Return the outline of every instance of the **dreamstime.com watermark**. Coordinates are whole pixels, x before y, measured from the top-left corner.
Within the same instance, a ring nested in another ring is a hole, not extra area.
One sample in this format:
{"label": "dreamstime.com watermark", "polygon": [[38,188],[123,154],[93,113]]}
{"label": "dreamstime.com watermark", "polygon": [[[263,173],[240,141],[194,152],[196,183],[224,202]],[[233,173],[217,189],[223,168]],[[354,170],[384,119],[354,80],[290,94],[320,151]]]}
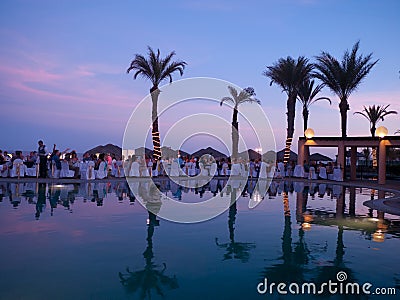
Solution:
{"label": "dreamstime.com watermark", "polygon": [[375,289],[371,283],[367,282],[361,284],[354,282],[347,282],[347,274],[343,271],[339,271],[336,276],[337,281],[331,280],[330,281],[317,284],[312,282],[294,283],[296,282],[289,283],[277,282],[268,282],[267,277],[257,285],[257,292],[260,294],[272,294],[277,293],[281,295],[285,295],[289,294],[294,295],[320,295],[324,294],[337,295],[396,295],[396,288],[392,287],[376,287]]}

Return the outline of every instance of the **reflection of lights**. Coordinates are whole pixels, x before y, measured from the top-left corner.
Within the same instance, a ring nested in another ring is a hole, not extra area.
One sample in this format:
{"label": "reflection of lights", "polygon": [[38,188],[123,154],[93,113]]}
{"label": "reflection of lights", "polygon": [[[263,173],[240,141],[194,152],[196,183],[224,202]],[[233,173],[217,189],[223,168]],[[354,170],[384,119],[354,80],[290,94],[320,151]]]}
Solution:
{"label": "reflection of lights", "polygon": [[259,194],[259,190],[258,192],[257,190],[253,192],[252,199],[253,201],[257,202],[257,203],[262,201],[262,198],[260,192]]}
{"label": "reflection of lights", "polygon": [[310,230],[311,228],[311,223],[305,222],[303,222],[302,225],[301,224],[303,230]]}
{"label": "reflection of lights", "polygon": [[289,200],[288,196],[289,195],[285,192],[282,193],[283,198],[284,214],[286,216],[290,216]]}
{"label": "reflection of lights", "polygon": [[56,188],[62,188],[66,186],[62,184],[56,184],[52,186]]}
{"label": "reflection of lights", "polygon": [[146,220],[146,224],[149,225],[150,223],[150,219],[149,218]]}
{"label": "reflection of lights", "polygon": [[376,242],[384,242],[385,238],[385,233],[381,230],[377,230],[377,231],[373,233],[373,241]]}
{"label": "reflection of lights", "polygon": [[309,214],[305,214],[307,213],[303,214],[303,216],[304,222],[309,223],[312,221],[313,221],[313,216]]}
{"label": "reflection of lights", "polygon": [[373,222],[377,222],[380,220],[377,218],[370,218],[368,220]]}

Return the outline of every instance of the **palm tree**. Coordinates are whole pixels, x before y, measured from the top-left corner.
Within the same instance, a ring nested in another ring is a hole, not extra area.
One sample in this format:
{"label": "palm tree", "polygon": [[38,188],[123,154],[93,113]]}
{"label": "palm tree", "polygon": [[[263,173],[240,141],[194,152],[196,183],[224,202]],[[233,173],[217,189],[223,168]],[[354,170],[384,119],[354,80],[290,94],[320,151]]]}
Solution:
{"label": "palm tree", "polygon": [[171,84],[172,81],[172,74],[177,71],[178,71],[182,77],[186,62],[178,60],[179,61],[172,61],[172,58],[176,55],[174,51],[170,52],[166,57],[162,58],[160,56],[160,51],[158,48],[156,54],[151,47],[148,47],[148,56],[147,58],[140,54],[136,54],[129,67],[126,72],[128,73],[133,70],[136,71],[133,77],[135,80],[139,74],[146,79],[150,80],[152,82],[152,86],[150,90],[152,101],[152,131],[153,153],[154,159],[157,160],[161,157],[160,139],[158,121],[158,109],[157,111],[159,93],[160,95],[159,84],[168,78]]}
{"label": "palm tree", "polygon": [[308,127],[309,107],[314,103],[320,100],[327,100],[331,105],[331,101],[329,98],[325,97],[321,97],[315,98],[325,85],[321,84],[317,85],[314,89],[314,80],[306,80],[304,81],[303,81],[298,90],[298,99],[302,104],[302,109],[304,129],[305,132]]}
{"label": "palm tree", "polygon": [[252,103],[256,102],[257,104],[261,104],[261,101],[254,97],[257,95],[252,87],[248,87],[244,89],[239,92],[232,86],[228,86],[228,89],[232,97],[223,97],[220,102],[220,106],[222,106],[224,102],[231,102],[233,105],[232,128],[232,158],[238,158],[239,131],[238,122],[238,108],[240,104],[248,102],[248,103]]}
{"label": "palm tree", "polygon": [[267,69],[263,73],[263,75],[271,79],[270,86],[274,83],[280,86],[287,95],[287,135],[284,159],[285,164],[288,161],[290,153],[290,149],[294,133],[295,109],[298,92],[300,84],[311,77],[311,73],[313,69],[313,65],[309,63],[308,59],[302,56],[301,56],[296,60],[289,56],[285,59],[281,58],[273,66],[267,66]]}
{"label": "palm tree", "polygon": [[348,100],[352,92],[354,92],[373,67],[378,61],[371,62],[372,53],[364,57],[362,55],[358,55],[359,41],[357,41],[350,52],[346,50],[341,61],[339,61],[330,54],[326,52],[322,52],[321,55],[316,57],[317,61],[315,66],[318,71],[313,74],[313,75],[327,85],[333,93],[335,93],[340,99],[339,107],[341,116],[341,129],[342,137],[347,137],[347,111],[350,110]]}
{"label": "palm tree", "polygon": [[383,121],[385,116],[392,114],[397,114],[397,111],[392,110],[391,112],[387,110],[390,105],[389,103],[388,105],[384,106],[378,105],[374,105],[366,107],[367,106],[363,106],[363,110],[361,111],[354,112],[354,114],[359,114],[365,117],[370,123],[370,130],[372,137],[375,137],[376,125],[379,121]]}

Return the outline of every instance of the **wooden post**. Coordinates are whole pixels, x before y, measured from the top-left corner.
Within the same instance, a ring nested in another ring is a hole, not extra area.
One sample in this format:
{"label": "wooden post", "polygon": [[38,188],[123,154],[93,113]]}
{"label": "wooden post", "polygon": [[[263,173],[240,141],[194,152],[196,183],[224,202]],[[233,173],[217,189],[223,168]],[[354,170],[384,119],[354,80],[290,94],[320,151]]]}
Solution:
{"label": "wooden post", "polygon": [[303,165],[304,159],[305,145],[304,147],[305,141],[306,140],[300,140],[299,138],[298,143],[298,159],[297,164],[299,165]]}
{"label": "wooden post", "polygon": [[386,141],[382,139],[379,141],[378,156],[379,159],[378,164],[378,184],[385,184],[386,182]]}
{"label": "wooden post", "polygon": [[350,179],[352,180],[356,180],[356,176],[357,160],[357,147],[353,146],[351,148],[351,154],[350,171]]}
{"label": "wooden post", "polygon": [[339,164],[341,169],[342,175],[342,179],[344,180],[345,175],[344,170],[345,172],[345,151],[344,142],[342,141],[341,140],[338,144],[338,154],[337,163],[339,167]]}

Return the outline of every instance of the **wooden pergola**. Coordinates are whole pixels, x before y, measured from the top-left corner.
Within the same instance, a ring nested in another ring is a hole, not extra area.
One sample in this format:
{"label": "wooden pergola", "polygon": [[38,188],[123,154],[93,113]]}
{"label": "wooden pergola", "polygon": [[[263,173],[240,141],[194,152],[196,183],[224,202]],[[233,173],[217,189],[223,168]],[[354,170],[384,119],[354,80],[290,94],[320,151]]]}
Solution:
{"label": "wooden pergola", "polygon": [[336,147],[338,150],[337,163],[342,167],[342,176],[344,179],[345,154],[348,147],[350,148],[350,179],[355,181],[356,177],[357,147],[374,147],[377,149],[378,161],[378,184],[385,184],[386,180],[386,147],[400,147],[400,136],[387,136],[382,138],[376,137],[344,137],[346,138],[338,137],[315,137],[307,139],[306,137],[299,137],[298,144],[298,164],[303,165],[304,160],[308,161],[308,157],[305,156],[310,152],[305,149],[312,147]]}

